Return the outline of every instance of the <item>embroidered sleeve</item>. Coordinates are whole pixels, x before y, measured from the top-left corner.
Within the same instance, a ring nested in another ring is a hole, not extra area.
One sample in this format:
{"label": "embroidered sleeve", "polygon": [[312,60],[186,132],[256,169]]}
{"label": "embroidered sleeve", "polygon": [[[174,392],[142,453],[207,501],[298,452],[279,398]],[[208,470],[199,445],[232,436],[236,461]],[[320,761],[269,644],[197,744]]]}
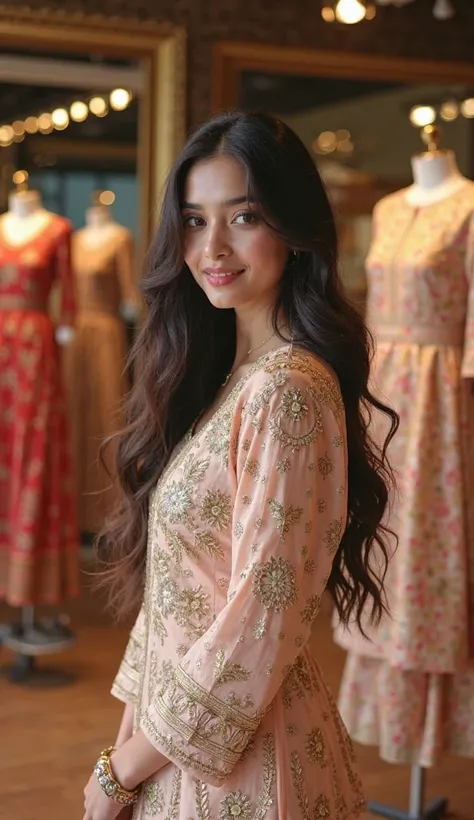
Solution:
{"label": "embroidered sleeve", "polygon": [[474,378],[474,216],[472,216],[468,237],[468,245],[466,257],[467,276],[469,284],[469,290],[465,328],[464,351],[461,370],[461,375],[466,378]]}
{"label": "embroidered sleeve", "polygon": [[111,693],[118,699],[126,703],[136,704],[139,696],[139,683],[142,666],[144,662],[144,644],[145,634],[144,613],[142,608],[132,629],[123,659],[113,683]]}
{"label": "embroidered sleeve", "polygon": [[263,374],[244,406],[236,449],[236,499],[233,512],[232,570],[227,603],[207,632],[191,647],[162,689],[155,694],[148,709],[142,716],[141,727],[152,744],[184,770],[212,785],[223,785],[247,747],[284,680],[308,639],[346,522],[346,482],[345,429],[342,401],[335,382],[307,357],[300,357],[300,369],[279,366],[277,362]]}

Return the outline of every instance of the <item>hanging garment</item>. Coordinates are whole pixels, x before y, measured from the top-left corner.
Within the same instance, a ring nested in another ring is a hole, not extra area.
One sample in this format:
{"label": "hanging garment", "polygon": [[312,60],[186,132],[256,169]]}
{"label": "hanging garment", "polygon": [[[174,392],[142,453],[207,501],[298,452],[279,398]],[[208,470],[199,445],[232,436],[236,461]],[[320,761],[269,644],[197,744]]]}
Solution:
{"label": "hanging garment", "polygon": [[76,594],[78,587],[79,559],[75,498],[61,376],[60,353],[55,340],[54,326],[49,314],[49,301],[55,283],[60,287],[60,323],[72,324],[74,311],[73,279],[70,262],[70,224],[61,217],[53,216],[41,233],[19,246],[10,244],[3,234],[0,221],[0,596],[13,606],[44,603],[56,604]]}
{"label": "hanging garment", "polygon": [[134,279],[132,234],[126,229],[118,225],[109,230],[106,226],[103,245],[90,245],[87,241],[87,228],[78,231],[73,237],[73,267],[75,273],[78,309],[74,342],[69,347],[64,358],[64,368],[79,499],[79,522],[81,531],[95,533],[100,529],[116,498],[116,488],[114,484],[114,447],[109,447],[104,453],[104,464],[99,457],[100,447],[105,438],[123,427],[122,403],[129,384],[124,373],[127,351],[126,330],[119,313],[121,304],[138,306],[138,299]]}
{"label": "hanging garment", "polygon": [[308,641],[344,527],[347,508],[347,461],[344,407],[337,383],[316,357],[285,347],[262,356],[241,379],[211,419],[194,435],[190,432],[176,450],[151,497],[146,586],[143,603],[112,691],[118,698],[135,706],[135,728],[141,727],[152,744],[171,760],[169,764],[143,784],[134,814],[135,820],[144,820],[168,811],[168,817],[261,820],[324,818],[352,820],[362,814],[364,803],[352,747]]}
{"label": "hanging garment", "polygon": [[[468,182],[453,195],[438,203],[419,208],[410,205],[403,190],[380,201],[374,213],[374,240],[366,263],[369,284],[368,321],[375,338],[376,352],[373,367],[373,392],[400,414],[400,427],[387,453],[398,483],[388,522],[400,540],[391,560],[385,583],[391,612],[376,629],[365,619],[366,640],[353,630],[336,629],[336,639],[349,653],[340,695],[341,713],[352,737],[363,743],[379,745],[383,760],[432,766],[443,751],[474,757],[474,474],[474,183]],[[385,424],[377,418],[374,435],[381,442]]]}

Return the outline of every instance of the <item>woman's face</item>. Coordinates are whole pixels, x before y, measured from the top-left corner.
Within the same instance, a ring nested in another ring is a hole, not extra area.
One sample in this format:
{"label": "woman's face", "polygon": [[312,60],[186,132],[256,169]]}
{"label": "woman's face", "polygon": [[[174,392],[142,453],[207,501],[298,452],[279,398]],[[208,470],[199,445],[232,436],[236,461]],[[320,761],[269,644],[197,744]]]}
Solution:
{"label": "woman's face", "polygon": [[247,180],[245,171],[237,161],[225,156],[218,156],[194,165],[187,177],[184,195],[183,212],[185,239],[185,261],[196,281],[216,308],[233,308],[238,312],[270,307],[274,304],[288,256],[288,247],[268,227],[259,213],[256,205],[247,199]]}

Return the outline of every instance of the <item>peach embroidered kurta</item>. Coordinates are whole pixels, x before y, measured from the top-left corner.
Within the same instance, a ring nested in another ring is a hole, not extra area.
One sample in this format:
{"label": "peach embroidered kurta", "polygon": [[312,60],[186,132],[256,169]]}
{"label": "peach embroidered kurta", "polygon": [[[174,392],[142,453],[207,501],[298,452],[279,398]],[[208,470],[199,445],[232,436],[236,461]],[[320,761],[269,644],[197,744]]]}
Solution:
{"label": "peach embroidered kurta", "polygon": [[400,414],[400,427],[388,451],[398,482],[398,494],[393,500],[389,523],[400,539],[385,581],[391,613],[375,631],[366,625],[372,644],[361,636],[337,630],[336,638],[350,653],[340,694],[340,707],[350,735],[361,742],[379,744],[381,757],[389,761],[433,765],[443,750],[474,757],[474,483],[474,184],[468,182],[455,194],[441,202],[417,210],[407,202],[404,190],[388,197],[378,204],[374,218],[375,236],[367,261],[369,287],[368,320],[375,337],[376,353],[373,370],[374,391]]}
{"label": "peach embroidered kurta", "polygon": [[170,462],[151,499],[145,599],[112,691],[119,699],[136,704],[136,724],[171,763],[144,784],[134,815],[135,820],[165,816],[170,820],[312,820],[357,818],[364,802],[350,741],[307,642],[346,522],[347,498],[347,456],[343,402],[336,382],[313,356],[284,348],[260,358],[212,418],[195,436],[187,435]]}

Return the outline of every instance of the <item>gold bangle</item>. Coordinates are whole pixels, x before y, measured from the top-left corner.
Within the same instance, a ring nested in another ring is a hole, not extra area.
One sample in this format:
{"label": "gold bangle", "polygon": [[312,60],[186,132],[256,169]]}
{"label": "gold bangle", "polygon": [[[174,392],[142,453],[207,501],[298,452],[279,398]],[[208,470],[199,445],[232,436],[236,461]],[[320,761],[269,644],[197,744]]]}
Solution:
{"label": "gold bangle", "polygon": [[120,784],[116,779],[113,773],[110,762],[110,758],[116,748],[111,746],[101,752],[94,768],[94,772],[102,789],[106,795],[117,803],[124,806],[133,805],[137,800],[139,791],[139,787],[131,791],[124,788]]}

